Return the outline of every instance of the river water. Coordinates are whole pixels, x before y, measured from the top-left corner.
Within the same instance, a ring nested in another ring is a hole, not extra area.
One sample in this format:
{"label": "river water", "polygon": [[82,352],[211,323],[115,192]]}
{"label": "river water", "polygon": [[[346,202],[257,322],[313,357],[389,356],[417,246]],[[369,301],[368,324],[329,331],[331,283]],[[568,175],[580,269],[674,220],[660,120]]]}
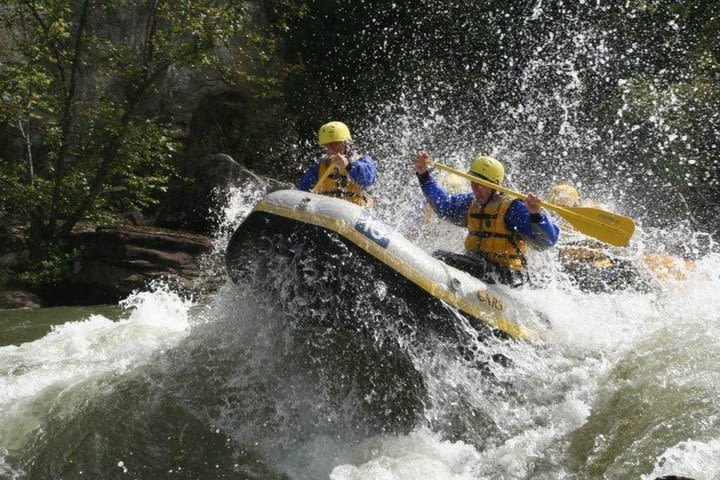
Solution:
{"label": "river water", "polygon": [[[362,365],[349,365],[347,346],[313,350],[295,338],[289,311],[253,291],[229,283],[213,296],[200,300],[184,299],[162,285],[137,293],[115,306],[0,312],[0,478],[141,478],[334,479],[630,478],[649,479],[672,473],[702,480],[720,478],[720,428],[717,361],[720,357],[718,299],[720,256],[711,252],[701,255],[686,280],[658,282],[647,292],[582,293],[554,268],[551,253],[533,258],[551,273],[544,289],[520,289],[516,297],[546,314],[554,328],[543,344],[476,343],[476,356],[503,353],[512,363],[508,368],[492,362],[482,370],[449,351],[413,351],[404,375],[425,385],[395,402],[421,404],[411,422],[373,411],[371,398],[393,376],[371,385],[346,380],[356,369],[373,371],[388,359],[361,357]],[[238,189],[225,210],[226,233],[244,216],[263,192]],[[454,241],[457,232],[439,224],[433,239],[443,236]],[[227,234],[218,234],[216,256],[221,254]]]}

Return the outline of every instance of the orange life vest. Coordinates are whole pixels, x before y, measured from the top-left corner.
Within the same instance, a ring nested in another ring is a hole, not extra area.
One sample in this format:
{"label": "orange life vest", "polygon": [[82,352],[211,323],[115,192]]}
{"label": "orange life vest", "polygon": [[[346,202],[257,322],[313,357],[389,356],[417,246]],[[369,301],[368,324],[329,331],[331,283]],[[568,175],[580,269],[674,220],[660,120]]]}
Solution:
{"label": "orange life vest", "polygon": [[[334,171],[322,182],[316,186],[317,193],[324,195],[340,198],[364,207],[370,202],[370,197],[361,186],[352,180],[345,169],[338,171],[331,162],[325,160],[320,162],[318,173],[318,178],[322,178],[328,168],[333,168]],[[356,159],[361,158],[361,154],[355,154],[352,159]]]}
{"label": "orange life vest", "polygon": [[465,250],[482,253],[488,261],[519,270],[524,268],[526,264],[525,253],[527,249],[527,244],[519,235],[507,228],[505,221],[505,215],[513,200],[513,199],[502,193],[496,192],[492,199],[482,208],[474,200],[468,210],[467,224],[468,232],[465,242]]}

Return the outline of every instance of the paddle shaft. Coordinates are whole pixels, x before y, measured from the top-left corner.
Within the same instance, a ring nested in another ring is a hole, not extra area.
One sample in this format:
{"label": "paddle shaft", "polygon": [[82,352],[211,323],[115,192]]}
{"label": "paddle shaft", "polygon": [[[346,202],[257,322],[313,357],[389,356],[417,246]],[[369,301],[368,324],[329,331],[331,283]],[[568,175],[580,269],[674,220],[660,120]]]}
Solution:
{"label": "paddle shaft", "polygon": [[[511,190],[502,186],[462,171],[457,170],[441,163],[434,161],[430,164],[439,169],[467,179],[473,182],[513,196],[522,200],[526,200],[527,195],[517,192]],[[541,205],[550,209],[557,206],[541,201]],[[562,208],[561,206],[556,208]]]}
{"label": "paddle shaft", "polygon": [[[311,192],[316,194],[320,186],[331,174],[333,170],[337,169],[338,168],[334,165],[330,165],[319,179],[312,189]],[[317,167],[319,168],[320,163]]]}

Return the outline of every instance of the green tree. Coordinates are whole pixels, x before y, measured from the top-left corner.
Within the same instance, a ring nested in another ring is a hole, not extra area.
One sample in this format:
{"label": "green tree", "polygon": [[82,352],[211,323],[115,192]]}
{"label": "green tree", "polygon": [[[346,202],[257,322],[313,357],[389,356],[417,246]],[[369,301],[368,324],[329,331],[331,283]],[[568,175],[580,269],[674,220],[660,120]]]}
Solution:
{"label": "green tree", "polygon": [[0,204],[14,216],[30,223],[30,250],[38,257],[45,245],[64,240],[80,219],[107,219],[134,208],[146,208],[157,201],[174,169],[172,152],[176,149],[179,134],[173,126],[173,78],[185,78],[218,67],[222,56],[247,25],[248,13],[240,2],[229,0],[73,0],[8,0],[0,9],[0,20],[6,32],[0,43],[0,123],[19,132],[24,158],[0,158]]}

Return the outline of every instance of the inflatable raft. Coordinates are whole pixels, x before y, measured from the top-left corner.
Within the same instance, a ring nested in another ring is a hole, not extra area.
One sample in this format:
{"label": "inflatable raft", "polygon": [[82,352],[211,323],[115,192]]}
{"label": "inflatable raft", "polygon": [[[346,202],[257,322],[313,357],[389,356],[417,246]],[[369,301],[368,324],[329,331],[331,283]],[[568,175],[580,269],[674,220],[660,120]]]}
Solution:
{"label": "inflatable raft", "polygon": [[372,327],[373,318],[391,316],[408,327],[441,336],[449,332],[471,328],[480,334],[523,340],[538,339],[548,327],[547,322],[512,298],[512,290],[503,286],[489,285],[442,262],[409,241],[370,212],[346,201],[296,190],[282,190],[270,194],[258,203],[230,238],[226,253],[226,268],[233,282],[250,286],[268,301],[288,304],[291,311],[304,313],[321,324],[333,326],[340,324],[353,328]]}
{"label": "inflatable raft", "polygon": [[646,253],[637,256],[625,255],[599,243],[584,239],[576,242],[566,242],[557,246],[558,258],[561,267],[569,277],[572,284],[583,292],[604,293],[627,290],[639,292],[650,292],[670,282],[681,282],[687,280],[696,268],[693,261],[663,253]]}

